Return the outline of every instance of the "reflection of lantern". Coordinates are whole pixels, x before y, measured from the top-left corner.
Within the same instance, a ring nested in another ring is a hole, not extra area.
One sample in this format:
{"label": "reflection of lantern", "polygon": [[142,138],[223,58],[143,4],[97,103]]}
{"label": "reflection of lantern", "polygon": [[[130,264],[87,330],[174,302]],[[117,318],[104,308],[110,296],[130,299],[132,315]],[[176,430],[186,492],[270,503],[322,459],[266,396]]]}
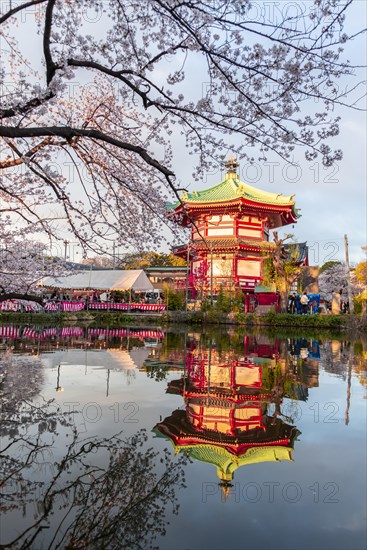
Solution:
{"label": "reflection of lantern", "polygon": [[64,390],[64,388],[60,386],[60,369],[61,365],[59,365],[58,368],[57,380],[56,389],[55,387],[56,392],[63,392]]}

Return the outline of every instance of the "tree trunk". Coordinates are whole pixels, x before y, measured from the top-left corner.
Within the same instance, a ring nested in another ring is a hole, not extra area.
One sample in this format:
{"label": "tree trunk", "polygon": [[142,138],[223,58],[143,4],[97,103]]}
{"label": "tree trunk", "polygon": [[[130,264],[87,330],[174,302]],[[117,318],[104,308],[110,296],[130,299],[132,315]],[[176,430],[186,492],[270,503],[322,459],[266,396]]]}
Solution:
{"label": "tree trunk", "polygon": [[282,313],[287,313],[288,303],[288,294],[289,296],[288,290],[281,290],[280,293],[279,312]]}

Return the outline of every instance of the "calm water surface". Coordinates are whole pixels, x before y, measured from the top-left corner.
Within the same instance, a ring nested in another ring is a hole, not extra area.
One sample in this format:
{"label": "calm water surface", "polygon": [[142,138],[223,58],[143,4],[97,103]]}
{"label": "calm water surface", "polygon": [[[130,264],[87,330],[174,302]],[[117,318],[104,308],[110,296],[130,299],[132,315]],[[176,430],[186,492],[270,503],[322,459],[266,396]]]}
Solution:
{"label": "calm water surface", "polygon": [[237,330],[210,332],[179,330],[168,332],[159,328],[88,329],[77,327],[52,328],[4,326],[0,328],[0,389],[2,401],[1,445],[2,507],[0,544],[13,548],[96,548],[225,549],[364,549],[366,545],[366,415],[367,345],[365,340],[322,336],[315,338],[254,335]]}

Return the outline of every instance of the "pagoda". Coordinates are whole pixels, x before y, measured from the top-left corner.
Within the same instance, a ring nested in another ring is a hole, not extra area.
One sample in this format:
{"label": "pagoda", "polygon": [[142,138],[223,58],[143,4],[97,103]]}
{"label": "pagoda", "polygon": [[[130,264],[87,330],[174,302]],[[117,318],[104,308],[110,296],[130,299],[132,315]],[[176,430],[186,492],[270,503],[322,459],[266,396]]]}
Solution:
{"label": "pagoda", "polygon": [[184,192],[180,202],[169,205],[170,214],[178,224],[192,229],[188,243],[175,247],[174,254],[185,259],[189,262],[191,278],[200,272],[206,279],[206,288],[214,295],[222,287],[240,288],[247,292],[253,292],[256,285],[260,285],[263,277],[262,263],[266,253],[273,245],[269,240],[269,230],[296,223],[299,216],[295,207],[294,195],[285,196],[257,189],[239,180],[237,173],[239,165],[235,157],[230,157],[225,164],[226,172],[224,180],[218,184],[203,191]]}

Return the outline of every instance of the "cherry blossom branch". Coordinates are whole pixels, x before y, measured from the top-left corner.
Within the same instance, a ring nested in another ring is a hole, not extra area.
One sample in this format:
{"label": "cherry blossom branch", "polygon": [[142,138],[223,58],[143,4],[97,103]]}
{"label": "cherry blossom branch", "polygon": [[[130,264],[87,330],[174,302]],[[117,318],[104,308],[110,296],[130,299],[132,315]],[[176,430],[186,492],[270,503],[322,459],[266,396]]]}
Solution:
{"label": "cherry blossom branch", "polygon": [[13,8],[8,11],[0,17],[0,24],[4,23],[5,21],[20,11],[21,11],[29,7],[47,2],[49,0],[31,0],[31,1],[20,4]]}
{"label": "cherry blossom branch", "polygon": [[11,138],[28,138],[33,137],[56,136],[63,137],[70,142],[73,137],[83,137],[92,138],[138,154],[145,162],[159,171],[167,178],[174,177],[174,173],[157,161],[142,147],[131,144],[112,137],[98,130],[90,129],[83,129],[66,126],[57,126],[38,128],[30,127],[24,128],[0,126],[0,136]]}

